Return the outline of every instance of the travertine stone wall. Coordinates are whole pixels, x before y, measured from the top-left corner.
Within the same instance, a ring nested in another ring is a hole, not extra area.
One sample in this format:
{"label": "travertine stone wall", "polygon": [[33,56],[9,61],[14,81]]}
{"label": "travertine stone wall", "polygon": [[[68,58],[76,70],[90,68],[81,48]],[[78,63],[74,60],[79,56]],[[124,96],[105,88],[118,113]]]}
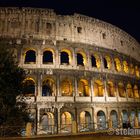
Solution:
{"label": "travertine stone wall", "polygon": [[138,42],[132,37],[128,34],[122,30],[108,23],[101,21],[97,19],[77,14],[63,16],[65,15],[56,15],[56,13],[52,10],[48,9],[26,8],[10,8],[1,7],[0,10],[0,36],[2,37],[23,38],[30,39],[28,38],[43,39],[50,39],[54,41],[54,42],[58,40],[66,40],[74,42],[78,42],[82,43],[89,44],[96,46],[110,49],[118,52],[123,53],[136,59],[139,61],[140,59],[140,46]]}

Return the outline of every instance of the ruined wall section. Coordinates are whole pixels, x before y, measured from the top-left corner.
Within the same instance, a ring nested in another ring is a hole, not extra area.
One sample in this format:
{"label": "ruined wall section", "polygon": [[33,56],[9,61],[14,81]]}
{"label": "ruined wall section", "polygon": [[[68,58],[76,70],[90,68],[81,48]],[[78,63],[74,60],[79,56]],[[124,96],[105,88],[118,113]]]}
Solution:
{"label": "ruined wall section", "polygon": [[31,39],[33,38],[38,39],[45,40],[47,39],[55,41],[58,40],[68,40],[68,41],[81,43],[90,44],[94,46],[101,47],[113,50],[118,52],[123,53],[134,58],[139,61],[140,61],[140,46],[138,42],[132,37],[128,34],[122,30],[108,23],[101,21],[97,19],[82,15],[78,14],[70,15],[63,16],[65,15],[56,15],[56,13],[52,10],[48,9],[26,8],[7,8],[1,7],[0,10],[0,36],[2,37],[11,38],[15,38],[22,39],[20,38]]}

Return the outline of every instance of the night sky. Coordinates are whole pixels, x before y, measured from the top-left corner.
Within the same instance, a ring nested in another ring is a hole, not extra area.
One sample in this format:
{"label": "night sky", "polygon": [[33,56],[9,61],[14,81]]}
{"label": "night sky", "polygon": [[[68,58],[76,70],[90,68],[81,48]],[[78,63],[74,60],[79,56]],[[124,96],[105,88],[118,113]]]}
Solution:
{"label": "night sky", "polygon": [[140,5],[138,4],[139,0],[0,0],[0,5],[1,7],[5,6],[22,7],[37,7],[54,9],[54,11],[58,14],[69,14],[78,13],[93,17],[110,23],[117,26],[125,31],[131,35],[137,40],[140,42]]}

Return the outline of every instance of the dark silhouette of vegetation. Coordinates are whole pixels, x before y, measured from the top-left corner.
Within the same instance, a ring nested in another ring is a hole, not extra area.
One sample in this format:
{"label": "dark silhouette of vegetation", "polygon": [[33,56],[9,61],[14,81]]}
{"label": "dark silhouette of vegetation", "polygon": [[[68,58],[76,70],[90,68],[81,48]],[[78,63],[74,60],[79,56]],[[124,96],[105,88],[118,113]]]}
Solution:
{"label": "dark silhouette of vegetation", "polygon": [[27,106],[22,97],[22,81],[23,81],[25,77],[25,73],[23,69],[19,67],[15,57],[14,50],[14,46],[12,46],[6,42],[2,41],[0,41],[0,135],[3,136],[11,136],[20,135],[20,131],[24,128],[26,123],[29,119],[28,120]]}

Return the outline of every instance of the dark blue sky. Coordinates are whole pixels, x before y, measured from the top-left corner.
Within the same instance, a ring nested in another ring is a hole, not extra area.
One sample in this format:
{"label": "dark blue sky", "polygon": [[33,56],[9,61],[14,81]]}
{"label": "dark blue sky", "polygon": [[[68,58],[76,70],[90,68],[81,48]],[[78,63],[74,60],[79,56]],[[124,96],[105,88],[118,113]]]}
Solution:
{"label": "dark blue sky", "polygon": [[119,27],[127,32],[134,37],[140,42],[140,5],[138,4],[139,0],[0,0],[0,6],[9,6],[28,7],[36,7],[49,8],[54,9],[55,12],[59,14],[68,14],[79,13],[96,18],[100,19],[115,25]]}

